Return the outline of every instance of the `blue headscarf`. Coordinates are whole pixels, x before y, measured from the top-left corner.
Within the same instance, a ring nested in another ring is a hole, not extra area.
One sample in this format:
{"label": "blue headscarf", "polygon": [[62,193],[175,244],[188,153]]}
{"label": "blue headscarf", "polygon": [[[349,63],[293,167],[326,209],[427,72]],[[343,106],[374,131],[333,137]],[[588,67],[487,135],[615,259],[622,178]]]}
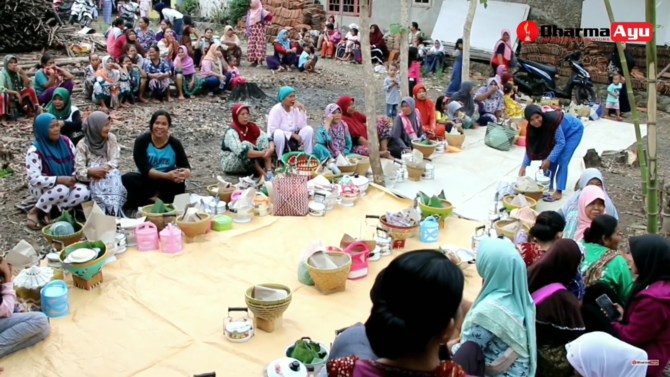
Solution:
{"label": "blue headscarf", "polygon": [[283,86],[285,87],[280,88],[277,98],[278,101],[281,102],[288,96],[292,93],[295,93],[295,89],[291,87],[287,86]]}
{"label": "blue headscarf", "polygon": [[289,50],[287,49],[291,49],[291,47],[290,40],[286,37],[287,31],[288,30],[283,30],[281,31],[280,31],[277,37],[277,39],[284,49]]}
{"label": "blue headscarf", "polygon": [[36,148],[42,160],[42,169],[44,174],[48,176],[71,176],[74,171],[74,163],[75,157],[69,146],[69,144],[65,137],[61,135],[57,141],[52,141],[49,136],[49,132],[52,121],[57,119],[54,115],[47,113],[39,115],[36,119],[34,125],[34,130],[35,140],[33,144]]}
{"label": "blue headscarf", "polygon": [[537,362],[535,311],[535,305],[529,292],[527,271],[525,263],[513,244],[509,240],[486,238],[479,245],[476,264],[478,273],[484,280],[484,284],[480,293],[466,317],[462,327],[463,331],[477,324],[484,328],[499,338],[516,352],[521,357],[530,358],[530,376],[534,376],[536,372]]}

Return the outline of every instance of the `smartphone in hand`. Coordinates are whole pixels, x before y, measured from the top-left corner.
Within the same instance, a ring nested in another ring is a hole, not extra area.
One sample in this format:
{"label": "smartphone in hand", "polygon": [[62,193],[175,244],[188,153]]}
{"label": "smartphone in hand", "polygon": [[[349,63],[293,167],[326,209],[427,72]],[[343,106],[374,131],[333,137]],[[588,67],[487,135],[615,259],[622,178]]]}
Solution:
{"label": "smartphone in hand", "polygon": [[618,320],[621,315],[614,305],[610,298],[605,294],[604,294],[596,298],[596,302],[600,307],[607,315],[610,320],[614,322]]}

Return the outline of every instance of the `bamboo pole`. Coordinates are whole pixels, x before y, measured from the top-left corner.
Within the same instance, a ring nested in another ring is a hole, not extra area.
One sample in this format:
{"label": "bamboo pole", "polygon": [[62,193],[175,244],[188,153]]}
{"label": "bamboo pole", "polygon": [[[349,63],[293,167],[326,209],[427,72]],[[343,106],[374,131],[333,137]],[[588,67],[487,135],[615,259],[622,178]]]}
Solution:
{"label": "bamboo pole", "polygon": [[380,149],[376,124],[376,104],[375,97],[376,93],[375,80],[373,74],[374,69],[370,58],[371,54],[369,31],[370,27],[369,12],[369,0],[359,0],[360,10],[360,23],[361,45],[363,60],[363,73],[365,97],[365,111],[367,119],[366,126],[367,127],[369,158],[373,174],[373,180],[375,184],[384,185],[384,180],[379,151]]}
{"label": "bamboo pole", "polygon": [[[461,82],[470,81],[470,42],[471,32],[472,26],[477,8],[478,0],[474,0],[469,0],[469,6],[468,11],[464,25],[463,32],[463,50],[462,69]],[[479,0],[480,1],[485,4],[487,0]]]}
{"label": "bamboo pole", "polygon": [[649,162],[647,182],[648,180],[647,211],[647,232],[651,234],[657,234],[659,230],[659,219],[657,163],[657,76],[657,66],[658,60],[656,42],[656,7],[655,0],[646,0],[646,22],[652,23],[652,40],[646,44],[646,51],[648,86],[647,90],[648,94],[647,107],[647,147]]}
{"label": "bamboo pole", "polygon": [[409,0],[401,0],[401,20],[400,24],[401,26],[400,39],[401,37],[400,46],[400,78],[401,76],[400,89],[403,96],[412,96],[409,92],[409,85],[408,68],[409,70],[408,59],[409,43],[408,39],[409,27]]}
{"label": "bamboo pole", "polygon": [[[615,43],[620,57],[622,68],[624,74],[629,100],[631,107],[635,131],[638,159],[640,165],[643,197],[646,204],[647,192],[647,168],[646,157],[641,134],[639,116],[633,90],[631,78],[624,51],[621,43]],[[609,0],[604,0],[610,23],[616,23],[611,5]]]}

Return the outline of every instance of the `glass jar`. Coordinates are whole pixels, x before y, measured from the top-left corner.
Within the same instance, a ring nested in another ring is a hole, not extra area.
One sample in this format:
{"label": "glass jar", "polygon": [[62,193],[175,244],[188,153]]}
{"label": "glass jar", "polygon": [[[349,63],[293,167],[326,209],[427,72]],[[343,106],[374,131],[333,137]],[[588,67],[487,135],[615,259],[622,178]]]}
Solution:
{"label": "glass jar", "polygon": [[48,267],[52,268],[53,272],[53,276],[52,280],[64,280],[64,271],[62,267],[62,263],[61,263],[59,254],[56,251],[51,253],[47,254]]}

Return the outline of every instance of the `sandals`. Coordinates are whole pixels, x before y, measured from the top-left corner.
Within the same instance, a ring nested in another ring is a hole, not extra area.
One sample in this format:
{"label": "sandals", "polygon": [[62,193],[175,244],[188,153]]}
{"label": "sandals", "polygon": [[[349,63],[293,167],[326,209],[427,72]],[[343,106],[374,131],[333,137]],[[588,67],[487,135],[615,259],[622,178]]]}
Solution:
{"label": "sandals", "polygon": [[26,226],[29,230],[36,231],[43,229],[39,221],[36,222],[35,220],[28,218],[26,221]]}

